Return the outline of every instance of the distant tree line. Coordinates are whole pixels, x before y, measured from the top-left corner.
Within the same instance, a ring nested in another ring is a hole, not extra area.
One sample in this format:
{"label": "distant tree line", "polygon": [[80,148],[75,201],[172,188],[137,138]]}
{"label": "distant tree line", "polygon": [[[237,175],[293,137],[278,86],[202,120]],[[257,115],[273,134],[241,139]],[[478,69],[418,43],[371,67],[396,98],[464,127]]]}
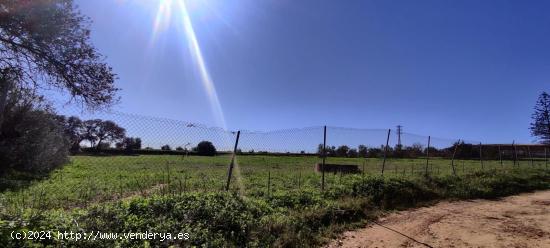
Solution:
{"label": "distant tree line", "polygon": [[[522,146],[518,146],[514,147],[510,145],[500,147],[500,155],[498,145],[482,145],[480,150],[480,145],[467,143],[461,141],[455,143],[451,146],[444,148],[429,147],[429,157],[438,157],[451,158],[454,153],[455,159],[480,159],[480,151],[483,159],[514,159],[515,153],[520,157],[528,157],[530,152],[532,157],[539,156],[543,156],[544,152],[544,147],[531,147],[530,150]],[[368,147],[364,145],[360,145],[356,148],[351,148],[346,145],[339,146],[326,146],[326,157],[348,157],[353,158],[357,157],[368,158],[383,158],[385,145],[377,147]],[[421,144],[417,143],[408,146],[387,147],[387,156],[390,158],[414,158],[425,157],[428,153],[428,149]],[[323,152],[323,145],[319,144],[317,150],[317,155],[322,156]]]}
{"label": "distant tree line", "polygon": [[[208,141],[201,141],[194,147],[191,150],[192,153],[197,155],[204,156],[214,156],[218,153],[215,147],[212,142]],[[166,151],[170,151],[173,149],[167,144],[161,147],[161,150]],[[183,148],[180,146],[175,149],[177,151],[186,152],[190,152],[186,149],[188,148]]]}

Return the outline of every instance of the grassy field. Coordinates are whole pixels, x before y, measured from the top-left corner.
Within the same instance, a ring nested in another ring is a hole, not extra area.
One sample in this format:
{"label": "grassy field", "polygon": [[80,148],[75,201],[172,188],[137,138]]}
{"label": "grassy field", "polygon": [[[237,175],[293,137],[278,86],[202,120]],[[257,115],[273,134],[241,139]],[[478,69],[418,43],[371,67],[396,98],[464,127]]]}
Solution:
{"label": "grassy field", "polygon": [[[83,207],[93,203],[108,201],[139,195],[150,195],[155,193],[168,194],[190,192],[214,192],[223,190],[227,179],[227,172],[231,157],[228,155],[212,157],[197,156],[153,155],[140,156],[73,156],[69,164],[53,173],[45,180],[38,180],[15,190],[2,193],[2,203],[8,212],[18,211],[27,207],[41,209]],[[231,190],[248,197],[262,197],[279,191],[320,190],[321,174],[314,171],[314,164],[321,162],[321,158],[309,156],[278,156],[248,155],[238,157],[234,175],[232,179]],[[426,159],[387,159],[384,174],[387,177],[417,177],[425,175]],[[382,159],[336,158],[330,157],[325,162],[336,164],[356,164],[367,175],[381,175]],[[451,160],[434,158],[429,161],[429,173],[433,175],[452,175]],[[480,160],[455,160],[457,175],[469,174],[482,170]],[[343,174],[325,173],[325,185],[327,189],[343,185],[350,175]],[[484,170],[501,170],[506,171],[515,168],[512,161],[504,161],[501,167],[500,161],[484,161]],[[518,168],[545,168],[545,161],[534,161],[533,165],[528,161],[521,161]]]}
{"label": "grassy field", "polygon": [[[230,156],[226,155],[213,157],[162,155],[143,155],[138,156],[74,156],[68,164],[44,179],[23,183],[16,188],[8,188],[0,194],[2,232],[16,228],[29,228],[35,225],[57,224],[49,228],[73,228],[73,223],[58,216],[88,217],[96,220],[83,220],[78,227],[117,229],[104,214],[127,216],[132,204],[147,206],[160,202],[167,205],[183,201],[202,209],[216,201],[224,206],[214,206],[206,212],[233,211],[233,207],[240,208],[232,223],[223,224],[233,228],[230,235],[209,225],[219,217],[206,215],[190,221],[188,225],[181,222],[172,223],[171,229],[180,229],[184,227],[198,234],[190,244],[201,244],[235,246],[291,245],[302,242],[312,245],[322,242],[323,233],[332,233],[351,223],[358,223],[374,214],[376,209],[414,206],[419,202],[448,198],[493,197],[529,190],[548,187],[550,181],[544,160],[520,161],[519,165],[513,165],[513,161],[483,161],[483,170],[479,160],[455,160],[457,177],[452,176],[451,160],[437,158],[431,159],[428,167],[430,177],[424,177],[426,159],[387,159],[383,178],[381,175],[382,159],[336,158],[327,158],[327,163],[340,164],[356,164],[363,172],[354,175],[326,173],[326,191],[320,191],[321,174],[314,171],[314,164],[321,162],[321,158],[310,156],[278,156],[254,155],[238,156],[230,193],[223,192]],[[154,223],[139,225],[130,220],[131,224],[124,222],[128,230],[143,229],[157,229]],[[123,246],[144,246],[143,242],[131,242]],[[257,232],[265,231],[274,233],[265,237],[259,236]],[[202,223],[204,229],[196,230],[191,224]],[[164,218],[160,212],[151,219]],[[158,243],[153,245],[165,246],[170,243]],[[245,233],[234,234],[237,229]],[[374,210],[366,214],[365,209]],[[231,202],[235,204],[225,209]],[[302,230],[298,234],[294,228]],[[113,243],[103,243],[107,247]]]}

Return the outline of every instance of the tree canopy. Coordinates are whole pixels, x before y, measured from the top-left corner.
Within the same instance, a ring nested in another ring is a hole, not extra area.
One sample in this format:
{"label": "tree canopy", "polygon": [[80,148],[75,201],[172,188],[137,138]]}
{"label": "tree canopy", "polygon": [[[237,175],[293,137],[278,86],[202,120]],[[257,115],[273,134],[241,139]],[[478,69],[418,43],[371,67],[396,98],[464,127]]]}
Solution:
{"label": "tree canopy", "polygon": [[534,108],[534,112],[532,116],[532,121],[530,129],[532,135],[539,138],[543,144],[550,144],[550,95],[546,92],[542,92],[538,99],[536,104]]}
{"label": "tree canopy", "polygon": [[216,149],[212,142],[208,141],[202,141],[197,144],[197,146],[193,149],[198,155],[207,156],[212,156],[216,155]]}
{"label": "tree canopy", "polygon": [[115,75],[112,70],[104,61],[104,57],[98,53],[90,43],[89,19],[81,14],[75,7],[72,0],[5,0],[0,3],[0,109],[4,108],[7,92],[14,87],[30,89],[47,88],[55,88],[71,94],[71,99],[84,104],[87,108],[96,108],[108,106],[115,102],[117,89],[114,85]]}

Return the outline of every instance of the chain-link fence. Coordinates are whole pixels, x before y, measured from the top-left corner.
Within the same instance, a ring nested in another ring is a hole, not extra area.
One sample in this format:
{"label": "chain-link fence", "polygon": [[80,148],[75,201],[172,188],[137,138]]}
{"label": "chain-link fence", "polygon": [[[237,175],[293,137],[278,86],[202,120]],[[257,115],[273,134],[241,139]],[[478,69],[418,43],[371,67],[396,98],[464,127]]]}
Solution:
{"label": "chain-link fence", "polygon": [[[75,196],[81,204],[96,199],[104,200],[156,193],[170,194],[179,192],[214,191],[229,189],[247,196],[264,196],[286,192],[310,190],[320,191],[344,185],[350,177],[362,177],[379,176],[390,177],[462,176],[486,170],[548,169],[548,147],[542,145],[506,144],[485,144],[479,141],[437,138],[403,132],[399,129],[360,129],[322,126],[264,132],[244,131],[232,131],[186,122],[113,112],[91,115],[78,114],[81,121],[75,132],[79,149],[73,149],[72,164],[81,174],[90,176],[86,186],[79,181],[68,181],[64,185],[78,189]],[[113,126],[100,124],[108,120],[124,130],[122,135],[112,133]],[[64,175],[57,172],[56,177],[63,181]],[[63,205],[63,199],[51,199],[60,200],[58,205]]]}

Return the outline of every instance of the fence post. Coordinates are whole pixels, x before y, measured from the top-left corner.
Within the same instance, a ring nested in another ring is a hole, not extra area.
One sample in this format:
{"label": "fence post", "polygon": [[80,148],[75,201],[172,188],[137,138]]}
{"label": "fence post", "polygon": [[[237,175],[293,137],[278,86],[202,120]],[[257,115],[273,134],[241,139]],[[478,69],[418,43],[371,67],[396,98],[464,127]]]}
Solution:
{"label": "fence post", "polygon": [[482,153],[482,144],[480,141],[479,146],[479,151],[480,155],[479,160],[480,158],[481,169],[484,170],[484,167]]}
{"label": "fence post", "polygon": [[501,150],[501,145],[498,145],[499,160],[500,162],[501,167],[503,167],[502,155]]}
{"label": "fence post", "polygon": [[515,166],[517,162],[518,164],[517,150],[514,139],[512,143],[512,144],[514,151],[514,166]]}
{"label": "fence post", "polygon": [[426,177],[428,175],[429,159],[429,153],[431,138],[431,136],[428,136],[428,144],[426,150],[426,162],[425,173]]}
{"label": "fence post", "polygon": [[324,166],[325,168],[326,150],[326,136],[327,130],[326,126],[324,126],[323,143],[323,148],[322,161],[321,172],[322,170],[322,175],[321,190],[324,191],[325,181],[325,173]]}
{"label": "fence post", "polygon": [[390,134],[391,133],[391,129],[388,129],[386,144],[385,148],[384,149],[383,162],[382,167],[382,171],[381,172],[383,176],[384,172],[386,160],[388,147]]}
{"label": "fence post", "polygon": [[456,171],[454,163],[455,156],[459,145],[460,145],[460,139],[459,139],[456,144],[455,147],[452,157],[451,164],[453,172],[453,175],[456,176]]}
{"label": "fence post", "polygon": [[237,134],[234,146],[233,152],[229,166],[228,171],[228,176],[226,185],[225,190],[228,191],[229,189],[233,169],[234,165],[234,161],[236,156],[237,149],[240,136],[240,131],[238,131]]}

